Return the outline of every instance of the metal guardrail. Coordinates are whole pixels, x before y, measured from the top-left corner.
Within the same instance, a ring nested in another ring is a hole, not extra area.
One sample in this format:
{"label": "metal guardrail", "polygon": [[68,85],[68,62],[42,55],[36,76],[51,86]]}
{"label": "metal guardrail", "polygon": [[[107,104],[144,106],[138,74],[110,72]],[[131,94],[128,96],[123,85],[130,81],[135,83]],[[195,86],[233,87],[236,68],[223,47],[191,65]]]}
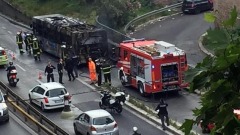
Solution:
{"label": "metal guardrail", "polygon": [[23,114],[25,119],[27,118],[31,120],[37,126],[38,130],[37,132],[45,131],[43,132],[49,135],[69,135],[68,133],[61,128],[55,124],[50,120],[42,114],[32,106],[24,100],[14,92],[7,86],[1,81],[0,82],[0,86],[2,89],[6,94],[8,96],[9,102],[10,103],[13,105],[15,111],[16,109],[18,110]]}
{"label": "metal guardrail", "polygon": [[134,23],[147,17],[160,13],[168,10],[174,8],[178,8],[182,6],[182,2],[179,2],[179,3],[167,6],[163,8],[156,10],[154,10],[152,11],[137,17],[132,20],[125,26],[124,31],[126,33],[130,26]]}

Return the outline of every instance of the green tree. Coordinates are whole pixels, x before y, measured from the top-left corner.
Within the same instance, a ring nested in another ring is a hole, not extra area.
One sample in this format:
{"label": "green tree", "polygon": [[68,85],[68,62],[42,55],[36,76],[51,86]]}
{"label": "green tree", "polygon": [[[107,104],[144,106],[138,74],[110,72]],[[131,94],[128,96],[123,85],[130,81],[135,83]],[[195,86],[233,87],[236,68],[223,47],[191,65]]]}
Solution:
{"label": "green tree", "polygon": [[[240,29],[236,23],[237,15],[236,6],[231,11],[229,19],[225,20],[222,24],[222,30],[220,33],[219,29],[211,29],[207,31],[209,40],[210,40],[209,44],[220,44],[224,46],[216,49],[214,53],[216,55],[213,57],[207,57],[193,69],[189,70],[186,74],[186,78],[188,82],[191,82],[190,89],[192,92],[196,89],[205,89],[206,93],[201,97],[201,107],[193,110],[195,118],[193,119],[187,119],[180,128],[180,129],[184,131],[186,135],[190,134],[190,129],[191,131],[193,125],[199,124],[202,119],[202,125],[206,125],[209,123],[214,123],[215,126],[211,134],[216,134],[216,132],[220,132],[224,135],[231,135],[240,134],[240,121],[233,113],[233,109],[240,109]],[[213,23],[216,17],[212,14],[205,14],[205,19],[209,21]]]}
{"label": "green tree", "polygon": [[100,0],[100,7],[98,11],[100,17],[102,22],[107,25],[113,28],[117,28],[123,26],[128,22],[130,17],[134,15],[134,8],[129,0]]}

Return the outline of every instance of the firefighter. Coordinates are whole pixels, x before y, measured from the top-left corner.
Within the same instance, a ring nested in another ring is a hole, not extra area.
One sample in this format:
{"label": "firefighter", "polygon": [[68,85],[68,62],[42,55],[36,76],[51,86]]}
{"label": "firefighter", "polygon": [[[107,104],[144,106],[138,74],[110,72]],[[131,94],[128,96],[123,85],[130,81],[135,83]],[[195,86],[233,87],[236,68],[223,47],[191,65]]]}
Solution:
{"label": "firefighter", "polygon": [[102,82],[102,70],[101,72],[102,63],[101,59],[97,59],[95,60],[96,64],[96,71],[98,75],[98,86],[101,86]]}
{"label": "firefighter", "polygon": [[89,68],[89,72],[91,83],[89,84],[93,84],[96,83],[97,80],[96,75],[96,66],[94,62],[93,63],[92,58],[89,58],[88,66]]}
{"label": "firefighter", "polygon": [[16,44],[17,44],[19,48],[20,54],[23,54],[24,53],[23,48],[22,44],[23,46],[23,40],[22,33],[21,32],[17,32],[16,39]]}
{"label": "firefighter", "polygon": [[158,115],[161,120],[163,130],[166,130],[165,123],[164,122],[165,117],[166,119],[167,126],[169,126],[169,120],[167,108],[168,104],[163,101],[165,100],[161,99],[160,98],[160,103],[158,105],[155,110],[156,111],[158,112]]}
{"label": "firefighter", "polygon": [[37,38],[34,38],[33,41],[33,53],[35,61],[39,60],[40,61],[41,61],[40,56],[41,50],[39,46],[39,43]]}
{"label": "firefighter", "polygon": [[104,75],[104,79],[106,84],[110,84],[108,85],[111,86],[111,65],[106,61],[104,61],[104,62],[101,69],[102,69],[103,75]]}
{"label": "firefighter", "polygon": [[32,35],[28,33],[27,35],[26,33],[26,41],[25,42],[26,46],[26,50],[30,55],[31,53],[31,49],[33,45],[33,36]]}

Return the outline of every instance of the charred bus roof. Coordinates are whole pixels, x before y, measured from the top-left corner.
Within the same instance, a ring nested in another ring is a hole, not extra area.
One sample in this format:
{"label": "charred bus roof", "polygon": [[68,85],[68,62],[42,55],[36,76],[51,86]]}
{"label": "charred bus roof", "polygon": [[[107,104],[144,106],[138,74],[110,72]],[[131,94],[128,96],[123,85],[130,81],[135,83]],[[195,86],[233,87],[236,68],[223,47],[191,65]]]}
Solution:
{"label": "charred bus roof", "polygon": [[37,23],[38,19],[39,20],[42,22],[44,22],[50,24],[54,26],[61,27],[67,27],[72,29],[72,32],[78,32],[87,31],[85,30],[90,31],[94,31],[98,29],[97,27],[93,25],[87,24],[77,19],[76,19],[59,14],[49,14],[51,15],[34,16],[33,18],[33,22]]}

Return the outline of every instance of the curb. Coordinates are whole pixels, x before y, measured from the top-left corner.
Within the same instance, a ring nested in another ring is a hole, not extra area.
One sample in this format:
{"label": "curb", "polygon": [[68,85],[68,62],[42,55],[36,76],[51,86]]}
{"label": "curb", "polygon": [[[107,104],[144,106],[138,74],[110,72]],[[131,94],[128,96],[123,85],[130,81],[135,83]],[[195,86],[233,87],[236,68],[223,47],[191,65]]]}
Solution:
{"label": "curb", "polygon": [[202,43],[203,39],[203,37],[207,35],[207,31],[206,33],[202,34],[199,39],[198,42],[199,47],[201,51],[208,55],[212,57],[214,57],[214,55],[205,48]]}
{"label": "curb", "polygon": [[6,19],[13,24],[18,25],[25,28],[29,30],[32,30],[30,27],[20,22],[18,22],[9,17],[7,17],[7,16],[2,14],[1,12],[0,15],[0,16]]}

